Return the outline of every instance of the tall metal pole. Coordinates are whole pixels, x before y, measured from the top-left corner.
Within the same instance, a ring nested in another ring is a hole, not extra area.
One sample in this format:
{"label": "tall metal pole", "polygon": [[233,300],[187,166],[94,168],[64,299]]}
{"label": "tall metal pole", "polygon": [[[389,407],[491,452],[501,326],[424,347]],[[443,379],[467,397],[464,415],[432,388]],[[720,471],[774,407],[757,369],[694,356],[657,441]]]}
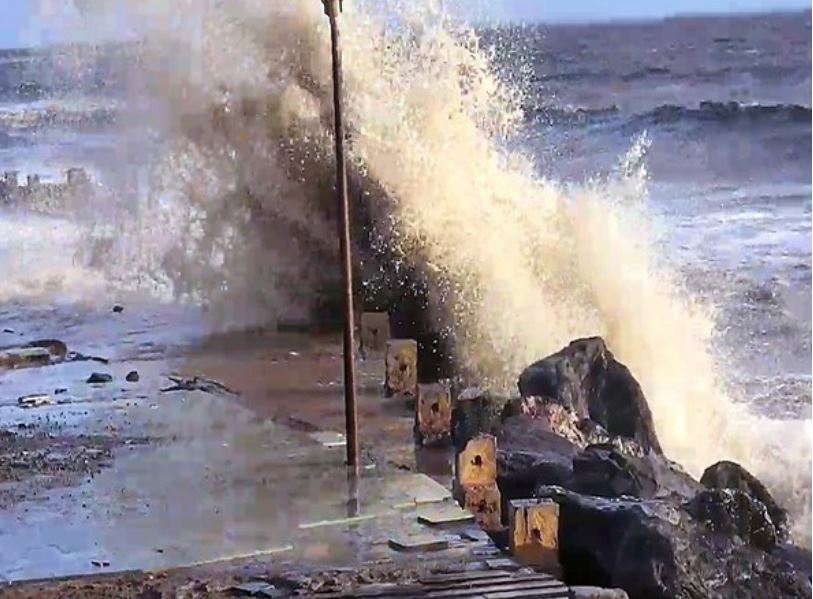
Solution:
{"label": "tall metal pole", "polygon": [[330,22],[332,50],[336,167],[336,192],[340,210],[339,229],[340,247],[344,285],[344,344],[343,342],[347,464],[356,474],[359,468],[358,457],[357,418],[354,356],[355,349],[354,330],[353,283],[350,224],[350,209],[348,196],[342,99],[342,55],[339,16],[341,9],[341,0],[323,0],[325,10]]}

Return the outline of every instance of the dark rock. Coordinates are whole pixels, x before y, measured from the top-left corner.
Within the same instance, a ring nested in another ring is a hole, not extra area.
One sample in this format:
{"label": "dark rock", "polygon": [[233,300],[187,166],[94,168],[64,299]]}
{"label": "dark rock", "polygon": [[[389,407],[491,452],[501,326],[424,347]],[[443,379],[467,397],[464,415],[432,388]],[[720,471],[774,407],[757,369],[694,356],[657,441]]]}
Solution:
{"label": "dark rock", "polygon": [[135,371],[131,371],[126,375],[125,380],[128,382],[137,382],[141,379],[138,372],[134,370]]}
{"label": "dark rock", "polygon": [[573,479],[570,488],[580,493],[605,497],[617,497],[625,496],[649,498],[656,496],[658,485],[651,464],[643,458],[621,454],[611,446],[603,445],[595,445],[589,447],[573,459]]}
{"label": "dark rock", "polygon": [[503,414],[508,400],[494,395],[490,392],[474,388],[468,388],[459,393],[454,404],[452,416],[452,438],[457,454],[464,449],[469,440],[480,434],[490,434],[496,436],[502,426]]}
{"label": "dark rock", "polygon": [[573,459],[573,477],[567,487],[579,493],[607,497],[663,498],[674,495],[679,498],[688,499],[692,497],[703,487],[678,466],[661,455],[655,454],[638,455],[626,452],[611,443],[591,445]]}
{"label": "dark rock", "polygon": [[574,413],[579,420],[590,419],[599,424],[612,435],[634,439],[647,451],[662,452],[649,408],[640,386],[626,367],[615,359],[600,337],[576,340],[559,352],[531,365],[522,372],[518,381],[519,391],[523,397],[539,397],[548,402],[559,404]]}
{"label": "dark rock", "polygon": [[810,581],[813,576],[813,556],[809,548],[804,548],[788,543],[784,543],[775,547],[771,553],[776,558],[788,564],[804,574]]}
{"label": "dark rock", "polygon": [[779,506],[765,486],[754,476],[740,465],[729,461],[719,461],[705,470],[700,481],[703,485],[709,488],[738,489],[747,493],[765,505],[778,534],[780,539],[786,539],[788,534],[788,514],[783,508]]}
{"label": "dark rock", "polygon": [[687,511],[696,519],[706,525],[711,532],[730,536],[736,535],[757,548],[770,552],[777,544],[777,532],[765,505],[746,492],[736,489],[709,489],[699,493],[686,506]]}
{"label": "dark rock", "polygon": [[567,485],[571,479],[573,472],[573,460],[579,451],[579,447],[550,430],[546,421],[525,416],[507,419],[497,434],[497,481],[503,504],[503,516],[508,514],[507,504],[512,500],[531,497],[535,489],[540,485]]}
{"label": "dark rock", "polygon": [[113,378],[110,374],[94,372],[89,377],[86,382],[90,384],[100,384],[112,382]]}
{"label": "dark rock", "polygon": [[124,307],[118,304],[113,306],[112,311],[115,313],[121,313],[124,311]]}
{"label": "dark rock", "polygon": [[537,496],[552,499],[559,503],[559,556],[566,582],[570,585],[592,585],[624,589],[631,599],[737,599],[747,597],[769,597],[773,599],[811,596],[811,582],[787,562],[743,542],[739,536],[711,532],[703,523],[694,519],[680,503],[665,500],[611,499],[582,495],[556,487],[544,487],[537,490]]}

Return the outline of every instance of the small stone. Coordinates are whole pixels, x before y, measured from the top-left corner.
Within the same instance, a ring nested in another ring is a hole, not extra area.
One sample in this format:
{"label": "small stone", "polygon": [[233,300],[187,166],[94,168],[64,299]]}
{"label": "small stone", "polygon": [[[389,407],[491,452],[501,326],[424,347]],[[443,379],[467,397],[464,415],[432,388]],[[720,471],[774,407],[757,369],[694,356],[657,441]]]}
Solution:
{"label": "small stone", "polygon": [[59,395],[67,393],[68,389],[66,388],[58,388],[54,390],[54,394],[57,395]]}
{"label": "small stone", "polygon": [[120,305],[117,304],[113,306],[112,311],[115,313],[121,313],[124,311],[124,307]]}
{"label": "small stone", "polygon": [[110,562],[106,560],[91,560],[91,564],[96,567],[108,567],[110,566]]}
{"label": "small stone", "polygon": [[3,332],[9,334],[14,334],[15,332],[13,329],[9,328],[5,328],[4,327]]}
{"label": "small stone", "polygon": [[100,384],[112,382],[113,378],[110,374],[94,372],[89,377],[86,382],[90,384]]}
{"label": "small stone", "polygon": [[125,378],[125,381],[135,383],[133,382],[138,382],[140,379],[139,373],[137,371],[133,370],[128,373]]}

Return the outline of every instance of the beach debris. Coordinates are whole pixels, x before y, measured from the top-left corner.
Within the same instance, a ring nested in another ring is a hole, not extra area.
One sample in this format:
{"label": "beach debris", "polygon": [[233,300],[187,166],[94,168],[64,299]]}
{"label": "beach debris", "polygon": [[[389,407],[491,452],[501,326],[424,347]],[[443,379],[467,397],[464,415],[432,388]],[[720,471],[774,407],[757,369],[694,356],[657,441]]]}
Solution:
{"label": "beach debris", "polygon": [[67,393],[68,389],[66,388],[58,388],[54,390],[54,395],[59,395]]}
{"label": "beach debris", "polygon": [[244,596],[259,597],[273,599],[280,599],[288,596],[288,592],[278,588],[272,584],[262,580],[258,580],[231,586],[227,590],[234,594]]}
{"label": "beach debris", "polygon": [[71,362],[77,362],[92,361],[107,365],[110,361],[106,358],[96,356],[86,355],[79,352],[73,351],[69,351],[64,361]]}
{"label": "beach debris", "polygon": [[110,562],[106,560],[96,559],[98,560],[91,560],[91,564],[96,567],[103,568],[108,567],[110,566]]}
{"label": "beach debris", "polygon": [[25,408],[33,408],[53,404],[53,401],[50,395],[46,394],[31,394],[33,395],[28,395],[18,398],[18,405]]}
{"label": "beach debris", "polygon": [[86,382],[89,384],[101,384],[108,383],[113,381],[112,375],[106,373],[102,373],[94,372],[89,377]]}
{"label": "beach debris", "polygon": [[124,311],[124,307],[118,304],[117,304],[113,306],[112,311],[112,312],[117,313],[121,313]]}
{"label": "beach debris", "polygon": [[125,378],[126,381],[131,383],[138,382],[140,379],[139,373],[137,371],[133,370],[133,371],[128,372]]}
{"label": "beach debris", "polygon": [[167,376],[174,384],[168,387],[161,389],[161,392],[184,391],[199,391],[216,394],[219,393],[230,395],[239,395],[239,394],[223,384],[217,381],[198,376],[189,378],[174,376]]}

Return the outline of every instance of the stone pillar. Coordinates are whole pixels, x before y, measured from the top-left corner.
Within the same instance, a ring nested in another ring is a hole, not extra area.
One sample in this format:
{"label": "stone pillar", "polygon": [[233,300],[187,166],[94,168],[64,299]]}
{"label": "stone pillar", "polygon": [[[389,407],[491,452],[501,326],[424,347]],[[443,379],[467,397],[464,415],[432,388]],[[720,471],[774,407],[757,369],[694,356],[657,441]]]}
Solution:
{"label": "stone pillar", "polygon": [[470,440],[457,456],[455,481],[456,495],[466,509],[474,515],[476,520],[485,531],[496,531],[503,529],[501,521],[501,498],[497,482],[496,438],[490,435],[478,435]]}
{"label": "stone pillar", "polygon": [[390,339],[390,334],[389,315],[385,312],[362,312],[360,320],[360,344],[363,355],[382,354],[386,351],[387,343]]}
{"label": "stone pillar", "polygon": [[559,575],[561,570],[558,559],[559,506],[555,501],[540,499],[522,499],[509,502],[509,546],[511,552],[517,560],[526,565],[540,568],[551,574]]}
{"label": "stone pillar", "polygon": [[408,398],[414,398],[417,391],[417,341],[410,339],[397,339],[387,342],[385,362],[386,369],[385,388],[387,396],[399,395]]}
{"label": "stone pillar", "polygon": [[416,440],[421,446],[449,440],[451,431],[452,404],[450,386],[443,383],[424,384],[418,384],[418,399],[415,410],[415,426]]}

